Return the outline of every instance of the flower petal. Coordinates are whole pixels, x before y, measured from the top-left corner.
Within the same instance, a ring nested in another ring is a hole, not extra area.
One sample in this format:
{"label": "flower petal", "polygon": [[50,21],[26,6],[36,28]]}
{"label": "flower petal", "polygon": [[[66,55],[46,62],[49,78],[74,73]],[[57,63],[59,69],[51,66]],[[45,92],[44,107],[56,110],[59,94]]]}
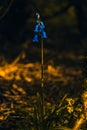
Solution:
{"label": "flower petal", "polygon": [[46,32],[44,30],[42,33],[42,38],[47,38]]}
{"label": "flower petal", "polygon": [[38,35],[35,35],[33,39],[33,42],[38,42]]}
{"label": "flower petal", "polygon": [[36,24],[34,32],[39,32],[39,26],[37,25]]}
{"label": "flower petal", "polygon": [[41,29],[44,29],[45,27],[44,23],[41,21],[40,24]]}

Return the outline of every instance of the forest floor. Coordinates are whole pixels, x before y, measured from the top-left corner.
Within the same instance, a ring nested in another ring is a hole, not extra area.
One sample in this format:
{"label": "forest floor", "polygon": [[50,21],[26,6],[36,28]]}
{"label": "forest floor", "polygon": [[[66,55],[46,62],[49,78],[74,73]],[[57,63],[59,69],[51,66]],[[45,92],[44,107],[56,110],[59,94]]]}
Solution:
{"label": "forest floor", "polygon": [[[40,47],[41,46],[36,43],[31,44],[27,42],[21,47],[20,44],[18,47],[23,49],[20,49],[16,54],[17,49],[18,48],[14,46],[14,50],[12,47],[12,49],[8,47],[4,55],[3,52],[0,57],[0,107],[0,114],[0,127],[4,129],[4,124],[6,125],[5,127],[12,129],[4,122],[8,121],[9,116],[15,111],[15,108],[28,108],[29,110],[29,106],[30,102],[35,101],[35,98],[36,94],[39,90],[41,83],[41,51]],[[83,59],[82,50],[79,46],[79,48],[75,50],[71,48],[70,50],[65,48],[66,49],[49,48],[44,47],[44,82],[45,98],[46,104],[51,104],[51,105],[60,103],[60,101],[66,94],[66,98],[71,98],[75,99],[79,97],[81,95],[82,91],[82,61]],[[14,52],[16,53],[15,55],[14,56]]]}

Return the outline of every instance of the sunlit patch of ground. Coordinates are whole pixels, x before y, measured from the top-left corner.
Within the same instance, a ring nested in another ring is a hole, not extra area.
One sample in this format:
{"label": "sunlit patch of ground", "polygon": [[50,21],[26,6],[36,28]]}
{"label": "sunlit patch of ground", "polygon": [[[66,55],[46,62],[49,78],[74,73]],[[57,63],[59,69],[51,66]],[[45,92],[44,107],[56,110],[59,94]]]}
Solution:
{"label": "sunlit patch of ground", "polygon": [[[15,95],[19,97],[21,97],[17,95],[27,95],[32,94],[33,96],[33,92],[35,95],[36,86],[37,88],[40,86],[41,80],[41,65],[40,61],[34,62],[29,62],[25,63],[21,62],[21,58],[25,58],[26,56],[25,52],[22,52],[22,53],[9,63],[9,62],[4,59],[1,63],[0,70],[0,77],[2,92],[5,88],[6,91],[2,94],[5,96],[11,97],[11,96]],[[78,61],[81,60],[82,57],[81,56],[77,57],[73,54],[71,53],[66,53],[66,56],[63,52],[63,54],[56,57],[56,64],[55,61],[55,56],[52,58],[54,59],[49,58],[49,56],[48,57],[44,57],[45,61],[44,66],[44,83],[46,87],[45,88],[49,89],[49,92],[51,92],[47,95],[51,95],[52,92],[55,96],[55,91],[60,89],[60,91],[62,91],[61,87],[64,88],[63,91],[69,87],[73,88],[76,87],[78,81],[78,85],[79,83],[79,78],[81,75],[82,71],[78,66],[78,68],[73,66],[73,64],[74,63],[69,60],[75,60],[75,62],[78,58]],[[64,60],[62,59],[66,60],[63,62],[67,63],[67,59],[66,61],[67,58],[69,63],[70,62],[68,66],[63,64],[62,65],[60,60]],[[45,50],[45,53],[49,54],[50,52]],[[57,54],[54,53],[50,54],[52,57],[52,55],[57,55]],[[48,59],[48,62],[46,62],[46,58]],[[16,99],[17,98],[13,99],[16,100]],[[36,52],[37,54],[37,49]],[[59,65],[58,63],[59,61]],[[72,64],[70,64],[71,62]],[[6,87],[7,86],[9,87]],[[78,86],[77,87],[78,89]]]}
{"label": "sunlit patch of ground", "polygon": [[[33,110],[31,106],[29,105],[36,102],[36,97],[35,99],[36,94],[39,90],[41,83],[41,57],[40,55],[41,51],[33,47],[34,53],[34,55],[32,51],[30,52],[30,56],[32,56],[32,59],[35,58],[35,61],[30,60],[31,58],[28,60],[26,60],[27,55],[24,51],[13,60],[10,62],[4,58],[1,60],[0,69],[0,93],[1,97],[0,102],[1,105],[0,110],[1,115],[0,116],[0,121],[4,121],[9,118],[10,115],[16,113],[15,110],[15,108],[22,108],[32,113]],[[59,103],[61,98],[65,95],[68,95],[75,99],[77,95],[75,94],[79,93],[78,89],[79,90],[81,86],[81,79],[82,71],[79,65],[83,57],[72,52],[62,52],[61,54],[57,54],[59,53],[55,51],[52,52],[48,50],[45,49],[44,53],[44,81],[45,95],[46,105],[49,109],[53,107],[54,108],[55,107],[55,103]],[[22,62],[25,60],[26,62]],[[36,58],[34,57],[35,55],[36,57]],[[86,102],[84,105],[85,106]]]}

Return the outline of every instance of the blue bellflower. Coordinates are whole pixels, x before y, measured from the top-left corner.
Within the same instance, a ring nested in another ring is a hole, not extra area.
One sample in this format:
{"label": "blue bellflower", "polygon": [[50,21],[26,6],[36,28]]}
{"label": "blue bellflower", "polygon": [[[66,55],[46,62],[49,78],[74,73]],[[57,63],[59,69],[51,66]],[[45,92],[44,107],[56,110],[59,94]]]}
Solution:
{"label": "blue bellflower", "polygon": [[46,32],[44,30],[42,33],[42,38],[47,38]]}
{"label": "blue bellflower", "polygon": [[39,36],[40,36],[44,39],[48,38],[47,37],[46,33],[44,29],[45,29],[45,25],[44,25],[43,21],[40,20],[40,16],[37,12],[37,23],[34,30],[35,34],[34,39],[33,37],[33,42],[39,42]]}
{"label": "blue bellflower", "polygon": [[33,42],[38,42],[38,35],[36,34],[33,39]]}

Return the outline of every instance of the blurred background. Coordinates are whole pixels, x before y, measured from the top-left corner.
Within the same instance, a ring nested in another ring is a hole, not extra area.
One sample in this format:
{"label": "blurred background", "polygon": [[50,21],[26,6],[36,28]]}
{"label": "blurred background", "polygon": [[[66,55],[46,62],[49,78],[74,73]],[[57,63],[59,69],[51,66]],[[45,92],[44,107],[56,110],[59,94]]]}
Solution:
{"label": "blurred background", "polygon": [[[66,81],[65,85],[67,89],[66,90],[73,95],[75,88],[75,93],[77,93],[77,90],[81,88],[79,85],[81,86],[82,76],[83,78],[83,73],[84,71],[86,75],[86,71],[84,68],[87,66],[83,63],[85,54],[86,56],[87,26],[87,0],[82,1],[80,0],[70,0],[72,1],[67,0],[63,1],[64,0],[48,0],[46,1],[42,0],[38,0],[38,2],[34,0],[2,0],[0,2],[0,61],[1,67],[6,65],[7,63],[10,64],[15,61],[15,64],[19,62],[20,63],[25,63],[23,64],[32,63],[36,63],[40,64],[37,66],[40,66],[41,58],[40,47],[40,43],[34,43],[33,44],[32,39],[34,35],[34,30],[36,23],[36,12],[40,12],[41,18],[45,25],[48,38],[44,42],[44,60],[45,68],[51,71],[55,75],[56,71],[51,70],[54,69],[58,69],[56,68],[51,68],[54,67],[60,67],[59,71],[62,73],[62,77],[65,76],[60,82],[60,84],[64,87],[61,82]],[[7,76],[5,75],[7,74],[3,74],[5,71],[1,73],[1,79]],[[68,89],[69,86],[71,86],[71,90]],[[66,79],[66,75],[68,76],[67,82]],[[50,80],[55,84],[53,79]],[[10,70],[7,72],[11,73]]]}
{"label": "blurred background", "polygon": [[[59,76],[56,80],[59,80],[59,85],[63,87],[64,91],[61,90],[60,94],[61,96],[61,93],[66,93],[66,91],[70,94],[75,96],[75,94],[79,93],[82,85],[82,80],[84,76],[83,71],[86,75],[86,69],[82,69],[86,67],[86,59],[84,63],[83,61],[85,54],[86,56],[87,26],[87,0],[82,1],[80,0],[70,0],[72,1],[67,0],[63,1],[64,0],[48,0],[46,1],[42,0],[38,0],[38,2],[34,0],[1,0],[0,3],[0,63],[1,67],[12,64],[16,67],[17,63],[24,64],[30,63],[34,64],[38,63],[38,68],[40,67],[41,57],[40,43],[34,43],[33,44],[32,39],[34,35],[34,30],[36,23],[36,12],[40,12],[41,18],[45,25],[48,38],[44,41],[44,63],[45,69],[51,72],[52,71],[51,75],[55,76],[55,75]],[[14,76],[14,71],[17,72],[17,70],[10,72],[9,67],[7,67],[8,73],[1,71],[1,79],[5,80],[6,74],[9,75],[8,78],[12,73]],[[51,80],[52,84],[50,88],[57,85],[54,77],[51,77]],[[59,90],[59,86],[55,88]],[[34,68],[36,67],[33,67],[33,71],[35,71]],[[56,74],[57,69],[59,72]],[[46,74],[45,78],[48,75]],[[11,67],[14,68],[13,66]],[[61,73],[60,75],[58,74]],[[62,77],[62,82],[61,80]]]}
{"label": "blurred background", "polygon": [[44,42],[44,80],[46,89],[45,92],[47,96],[45,101],[53,103],[59,102],[61,98],[66,94],[71,97],[75,98],[79,96],[82,92],[84,88],[83,87],[83,78],[87,75],[86,70],[87,72],[86,65],[86,54],[87,46],[86,48],[87,36],[87,0],[81,1],[83,0],[37,0],[39,1],[33,0],[0,0],[0,90],[1,104],[5,103],[5,107],[9,107],[8,104],[20,104],[26,106],[27,103],[29,103],[29,97],[34,96],[36,92],[39,88],[40,82],[40,76],[41,54],[41,48],[40,43],[32,43],[32,39],[34,35],[34,30],[36,23],[36,12],[39,12],[41,16],[41,19],[44,23],[46,27],[46,31],[48,38]]}
{"label": "blurred background", "polygon": [[12,44],[14,47],[14,44],[22,44],[22,43],[27,41],[28,40],[32,42],[33,32],[34,27],[36,22],[36,12],[39,12],[41,15],[42,20],[45,22],[48,36],[47,44],[48,43],[51,45],[46,44],[48,45],[47,46],[56,48],[58,46],[62,46],[57,48],[57,49],[61,48],[60,49],[64,48],[66,49],[70,48],[74,49],[81,48],[83,47],[85,43],[80,43],[82,42],[81,40],[85,39],[87,34],[87,19],[86,12],[87,14],[87,9],[86,4],[87,6],[87,1],[85,0],[84,1],[78,0],[70,0],[72,1],[67,0],[63,1],[59,0],[49,1],[50,0],[45,1],[41,0],[38,0],[38,2],[34,0],[20,0],[22,1],[14,0],[1,0],[0,3],[0,43],[8,44]]}

